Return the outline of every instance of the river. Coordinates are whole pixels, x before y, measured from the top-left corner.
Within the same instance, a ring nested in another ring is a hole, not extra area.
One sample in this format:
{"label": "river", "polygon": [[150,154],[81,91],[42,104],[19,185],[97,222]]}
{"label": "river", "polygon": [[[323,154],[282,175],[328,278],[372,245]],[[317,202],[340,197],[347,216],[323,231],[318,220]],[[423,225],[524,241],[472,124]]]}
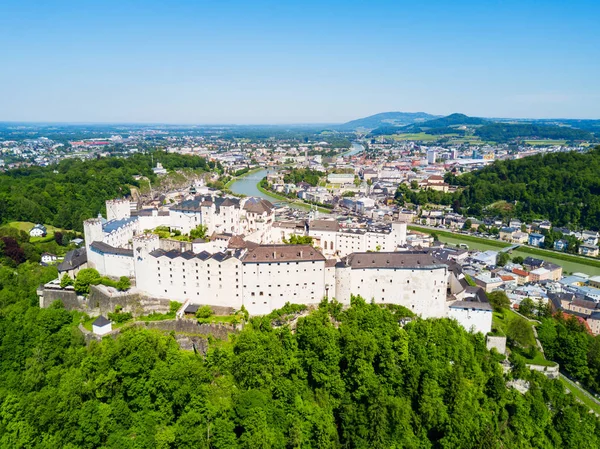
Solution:
{"label": "river", "polygon": [[[258,170],[260,171],[253,172],[239,178],[230,185],[230,190],[237,194],[242,194],[247,196],[260,197],[268,200],[272,202],[282,202],[282,200],[262,192],[257,188],[257,184],[266,176],[269,170],[265,169]],[[343,154],[345,156],[349,156],[357,154],[364,150],[363,145],[353,141],[351,150]],[[295,205],[290,204],[293,208]],[[272,171],[276,169],[269,169]]]}

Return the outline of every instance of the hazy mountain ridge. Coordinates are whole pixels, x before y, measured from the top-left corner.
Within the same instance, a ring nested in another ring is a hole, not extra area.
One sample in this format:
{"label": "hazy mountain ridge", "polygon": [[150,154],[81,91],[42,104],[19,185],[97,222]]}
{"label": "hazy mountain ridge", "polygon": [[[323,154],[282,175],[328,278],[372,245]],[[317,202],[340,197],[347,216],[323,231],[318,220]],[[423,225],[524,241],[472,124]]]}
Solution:
{"label": "hazy mountain ridge", "polygon": [[384,112],[350,121],[338,126],[338,129],[343,130],[355,130],[360,128],[369,129],[373,129],[384,126],[403,126],[410,125],[414,123],[423,122],[442,117],[438,115],[434,115],[422,112]]}

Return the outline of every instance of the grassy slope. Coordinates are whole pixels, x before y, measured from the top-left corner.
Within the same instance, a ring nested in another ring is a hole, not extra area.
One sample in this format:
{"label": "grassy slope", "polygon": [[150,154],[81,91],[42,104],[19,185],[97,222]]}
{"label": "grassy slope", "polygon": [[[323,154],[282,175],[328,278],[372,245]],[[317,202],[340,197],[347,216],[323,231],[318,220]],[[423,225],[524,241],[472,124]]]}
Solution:
{"label": "grassy slope", "polygon": [[562,384],[569,390],[578,401],[589,407],[592,411],[598,415],[600,415],[600,405],[595,402],[589,398],[581,387],[573,383],[568,381],[563,377],[561,375],[560,380]]}

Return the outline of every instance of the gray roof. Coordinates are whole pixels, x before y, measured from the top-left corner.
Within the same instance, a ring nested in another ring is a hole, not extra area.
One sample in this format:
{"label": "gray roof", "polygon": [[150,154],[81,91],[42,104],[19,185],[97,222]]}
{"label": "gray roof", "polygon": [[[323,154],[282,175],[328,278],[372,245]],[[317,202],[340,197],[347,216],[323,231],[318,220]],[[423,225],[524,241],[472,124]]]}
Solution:
{"label": "gray roof", "polygon": [[353,253],[342,259],[346,266],[350,266],[352,269],[381,268],[423,269],[431,269],[448,268],[448,266],[432,256],[427,251],[404,251],[400,252],[375,252]]}
{"label": "gray roof", "polygon": [[187,260],[196,258],[204,261],[212,258],[213,259],[219,262],[221,262],[233,257],[237,256],[237,254],[232,255],[229,253],[218,253],[212,254],[206,251],[201,252],[196,254],[190,251],[183,252],[175,250],[166,251],[162,249],[157,249],[149,254],[154,257],[166,257],[170,259],[174,259],[178,257],[181,257]]}
{"label": "gray roof", "polygon": [[82,265],[87,263],[87,253],[85,248],[79,248],[74,250],[69,251],[65,256],[62,262],[57,267],[59,272],[69,271]]}
{"label": "gray roof", "polygon": [[261,198],[251,197],[245,201],[243,208],[248,212],[259,214],[265,213],[270,214],[274,208],[273,204],[266,200]]}
{"label": "gray roof", "polygon": [[274,262],[325,261],[323,254],[309,245],[287,245],[261,245],[254,248],[250,248],[242,258],[243,263]]}
{"label": "gray roof", "polygon": [[198,196],[193,199],[184,201],[171,207],[172,210],[192,212],[201,212],[201,207],[210,207],[214,204],[216,208],[216,212],[220,213],[220,207],[225,207],[232,206],[236,208],[240,208],[240,200],[237,198],[220,197],[202,196]]}
{"label": "gray roof", "polygon": [[452,308],[471,309],[483,310],[487,310],[491,311],[493,310],[492,306],[488,303],[483,303],[476,301],[456,301],[448,307]]}
{"label": "gray roof", "polygon": [[110,233],[132,222],[137,220],[137,217],[128,217],[130,218],[126,218],[117,220],[113,220],[109,221],[104,224],[103,224],[102,228],[105,233]]}
{"label": "gray roof", "polygon": [[340,230],[339,223],[335,220],[314,220],[308,222],[309,229],[319,231],[331,231],[336,232]]}
{"label": "gray roof", "polygon": [[133,250],[129,249],[121,248],[117,248],[107,244],[107,243],[95,241],[89,246],[93,250],[102,254],[111,254],[124,256],[133,257]]}
{"label": "gray roof", "polygon": [[92,323],[92,325],[100,327],[107,326],[105,325],[111,324],[111,321],[101,315]]}

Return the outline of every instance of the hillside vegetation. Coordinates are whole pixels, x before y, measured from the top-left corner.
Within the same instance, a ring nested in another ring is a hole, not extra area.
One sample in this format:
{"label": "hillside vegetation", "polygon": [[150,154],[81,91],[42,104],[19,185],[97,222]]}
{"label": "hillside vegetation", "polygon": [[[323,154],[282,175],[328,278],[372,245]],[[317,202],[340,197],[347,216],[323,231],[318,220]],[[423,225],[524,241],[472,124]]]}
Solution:
{"label": "hillside vegetation", "polygon": [[139,182],[135,180],[135,175],[142,175],[154,182],[157,176],[152,172],[152,163],[161,162],[168,171],[187,168],[202,171],[210,171],[219,168],[201,157],[154,152],[153,158],[148,154],[136,154],[126,159],[113,157],[84,161],[73,159],[62,160],[58,165],[46,167],[32,167],[13,170],[0,174],[0,224],[15,221],[23,221],[48,224],[60,228],[82,231],[82,221],[104,211],[104,200],[128,195],[130,186],[140,186]]}
{"label": "hillside vegetation", "polygon": [[[564,391],[562,384],[527,370],[521,362],[516,364],[515,375],[530,380],[530,391],[524,395],[508,387],[496,357],[486,350],[482,335],[471,335],[450,319],[418,320],[400,328],[399,318],[408,313],[399,308],[390,310],[354,297],[352,307],[344,311],[336,303],[324,303],[307,317],[298,320],[296,333],[288,327],[272,328],[271,317],[255,318],[230,343],[211,346],[206,357],[179,350],[174,337],[139,328],[125,330],[117,339],[109,338],[86,347],[74,324],[80,317],[58,306],[47,309],[28,307],[35,302],[35,282],[19,283],[1,269],[3,306],[0,321],[0,447],[83,448],[211,448],[215,449],[298,448],[471,448],[532,447],[597,448],[600,444],[600,421]],[[18,275],[46,279],[55,274],[25,263]]]}
{"label": "hillside vegetation", "polygon": [[[424,133],[432,135],[444,135],[453,134],[461,136],[466,135],[465,126],[470,133],[483,141],[503,143],[505,142],[544,139],[573,141],[586,140],[594,140],[595,136],[590,131],[596,129],[586,122],[570,121],[568,127],[555,124],[525,123],[501,123],[488,119],[473,117],[458,113],[454,113],[448,116],[410,124],[405,126],[393,123],[383,123],[371,131],[369,136],[374,137],[383,135]],[[578,129],[579,125],[587,129]]]}
{"label": "hillside vegetation", "polygon": [[[559,226],[571,224],[591,229],[598,229],[600,225],[600,161],[600,146],[586,153],[568,152],[534,156],[516,160],[498,161],[483,169],[462,175],[457,177],[451,174],[446,175],[446,181],[465,188],[453,195],[440,195],[436,199],[447,204],[453,204],[456,209],[466,208],[470,214],[482,215],[486,207],[500,200],[504,200],[515,205],[509,215],[526,220],[537,218],[546,218]],[[490,215],[496,214],[496,210],[489,210]]]}
{"label": "hillside vegetation", "polygon": [[591,140],[594,136],[589,132],[584,130],[562,126],[550,125],[518,124],[494,123],[490,123],[475,130],[475,134],[485,141],[505,142],[515,140],[522,140],[535,138],[538,139],[553,139],[576,140]]}

